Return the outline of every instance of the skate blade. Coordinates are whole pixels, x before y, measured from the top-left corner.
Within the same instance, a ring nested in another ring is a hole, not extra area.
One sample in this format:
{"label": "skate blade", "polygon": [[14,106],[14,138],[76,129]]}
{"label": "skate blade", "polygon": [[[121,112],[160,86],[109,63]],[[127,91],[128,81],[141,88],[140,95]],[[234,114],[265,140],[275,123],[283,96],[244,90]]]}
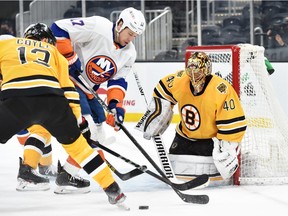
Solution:
{"label": "skate blade", "polygon": [[127,211],[130,211],[130,207],[126,205],[126,204],[122,202],[123,203],[119,203],[115,204],[119,209]]}
{"label": "skate blade", "polygon": [[35,184],[35,183],[28,182],[22,179],[18,179],[17,182],[18,180],[16,188],[17,191],[46,191],[50,189],[50,187],[49,183],[39,183]]}
{"label": "skate blade", "polygon": [[58,186],[54,191],[55,194],[85,194],[91,192],[90,187],[81,188],[77,188],[70,186]]}

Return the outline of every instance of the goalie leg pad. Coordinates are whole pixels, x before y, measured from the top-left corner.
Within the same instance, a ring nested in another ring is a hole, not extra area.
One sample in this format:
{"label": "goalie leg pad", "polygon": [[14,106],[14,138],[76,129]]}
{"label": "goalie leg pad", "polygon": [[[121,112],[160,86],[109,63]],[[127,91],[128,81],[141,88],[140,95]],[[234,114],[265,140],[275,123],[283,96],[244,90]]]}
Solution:
{"label": "goalie leg pad", "polygon": [[146,139],[150,140],[152,136],[159,135],[163,134],[169,125],[172,119],[173,115],[173,111],[171,107],[171,103],[169,101],[154,97],[153,97],[144,115],[137,124],[135,128],[139,130],[144,133],[143,136]]}
{"label": "goalie leg pad", "polygon": [[221,176],[216,167],[213,160],[212,156],[208,156],[188,155],[182,155],[168,154],[169,158],[171,162],[171,165],[175,174],[176,178],[178,178],[181,180],[188,180],[186,181],[193,179],[197,176],[204,174],[208,175],[210,180],[209,187],[222,186],[226,185],[230,185],[234,182],[232,182],[232,178],[224,180]]}
{"label": "goalie leg pad", "polygon": [[214,162],[212,156],[205,156],[185,155],[179,155],[169,154],[169,157],[175,174],[194,175],[200,175],[205,174],[210,175],[214,175],[218,173],[217,169],[214,164]]}

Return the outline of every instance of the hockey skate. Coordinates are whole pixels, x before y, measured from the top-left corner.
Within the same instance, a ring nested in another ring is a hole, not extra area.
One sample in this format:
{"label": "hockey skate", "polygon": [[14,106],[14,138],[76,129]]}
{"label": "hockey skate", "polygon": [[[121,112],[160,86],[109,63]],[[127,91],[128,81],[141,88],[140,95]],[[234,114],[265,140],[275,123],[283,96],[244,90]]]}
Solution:
{"label": "hockey skate", "polygon": [[40,174],[48,177],[52,177],[56,178],[57,176],[57,169],[53,164],[46,166],[39,164],[38,166],[39,172]]}
{"label": "hockey skate", "polygon": [[23,164],[23,162],[22,158],[18,158],[20,159],[20,165],[18,174],[17,179],[17,185],[16,190],[19,191],[43,191],[48,190],[50,189],[49,180],[49,179],[44,176],[41,176],[38,172],[28,165]]}
{"label": "hockey skate", "polygon": [[104,190],[108,197],[108,200],[110,204],[115,205],[125,210],[130,210],[130,208],[124,204],[124,202],[126,198],[126,197],[123,192],[122,194],[120,187],[119,189],[119,185],[115,182],[113,182],[110,186],[105,189]]}
{"label": "hockey skate", "polygon": [[73,176],[69,174],[66,170],[65,171],[58,160],[58,173],[55,182],[57,186],[55,190],[54,191],[55,194],[70,194],[89,193],[90,191],[90,181],[82,178],[78,176]]}

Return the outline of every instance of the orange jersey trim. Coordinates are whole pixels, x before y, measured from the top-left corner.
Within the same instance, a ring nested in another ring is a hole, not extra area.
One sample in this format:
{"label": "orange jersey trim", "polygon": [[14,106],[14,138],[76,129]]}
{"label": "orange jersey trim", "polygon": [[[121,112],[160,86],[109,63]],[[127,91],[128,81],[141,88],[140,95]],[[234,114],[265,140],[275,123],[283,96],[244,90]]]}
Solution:
{"label": "orange jersey trim", "polygon": [[124,93],[121,89],[117,88],[111,88],[113,89],[108,89],[107,94],[107,99],[108,105],[112,99],[114,99],[118,100],[118,102],[122,104],[125,96],[125,91]]}

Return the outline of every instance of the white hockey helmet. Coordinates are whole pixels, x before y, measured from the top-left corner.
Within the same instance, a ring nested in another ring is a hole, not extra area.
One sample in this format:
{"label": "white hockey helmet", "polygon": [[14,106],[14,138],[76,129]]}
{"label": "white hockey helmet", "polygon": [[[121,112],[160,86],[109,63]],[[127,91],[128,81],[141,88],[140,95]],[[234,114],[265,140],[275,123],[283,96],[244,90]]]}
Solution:
{"label": "white hockey helmet", "polygon": [[139,35],[141,35],[145,30],[146,24],[144,16],[140,10],[136,10],[135,8],[131,7],[124,9],[120,14],[118,19],[116,23],[116,27],[118,25],[119,21],[123,20],[123,24],[120,30],[118,31],[120,32],[127,27],[134,32]]}

